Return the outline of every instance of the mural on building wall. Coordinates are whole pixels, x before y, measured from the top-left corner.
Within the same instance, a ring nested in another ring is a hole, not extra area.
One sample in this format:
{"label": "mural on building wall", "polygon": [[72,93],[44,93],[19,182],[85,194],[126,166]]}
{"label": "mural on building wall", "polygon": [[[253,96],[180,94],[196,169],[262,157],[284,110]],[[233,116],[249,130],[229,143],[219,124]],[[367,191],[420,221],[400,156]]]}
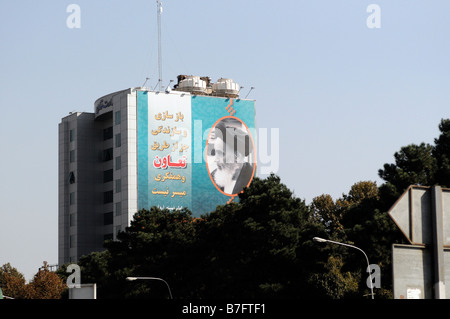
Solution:
{"label": "mural on building wall", "polygon": [[251,183],[256,171],[255,124],[255,101],[203,96],[197,96],[179,92],[171,93],[138,91],[137,103],[138,111],[138,142],[138,209],[155,206],[172,210],[187,207],[197,216],[215,210],[217,205],[222,205],[237,199],[238,194]]}

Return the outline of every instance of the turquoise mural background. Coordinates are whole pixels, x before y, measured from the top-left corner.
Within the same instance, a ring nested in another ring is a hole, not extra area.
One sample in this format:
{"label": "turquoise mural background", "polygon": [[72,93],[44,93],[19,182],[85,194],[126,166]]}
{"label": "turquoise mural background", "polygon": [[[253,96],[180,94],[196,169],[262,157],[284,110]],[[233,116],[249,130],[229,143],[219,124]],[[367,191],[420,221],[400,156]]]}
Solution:
{"label": "turquoise mural background", "polygon": [[[192,211],[198,214],[204,214],[215,210],[218,205],[226,204],[232,197],[223,194],[217,190],[209,175],[205,159],[205,152],[208,134],[213,126],[219,119],[231,115],[227,108],[230,103],[230,99],[226,98],[199,96],[193,96],[191,101],[193,132],[195,123],[200,121],[204,133],[203,136],[200,150],[198,148],[200,145],[199,141],[193,142],[195,155],[200,151],[202,156],[202,162],[193,164],[192,174],[194,177],[192,182],[193,202]],[[233,99],[233,104],[232,106],[235,111],[234,116],[243,121],[249,129],[254,141],[256,149],[255,116],[255,102],[250,100]],[[199,127],[198,123],[195,128],[198,132]],[[237,196],[232,200],[238,201]]]}
{"label": "turquoise mural background", "polygon": [[[137,91],[137,120],[138,187],[138,209],[144,208],[148,209],[152,206],[159,206],[179,208],[181,205],[190,209],[195,217],[214,211],[218,205],[226,204],[229,200],[238,201],[237,197],[233,198],[222,193],[216,188],[209,175],[205,158],[205,152],[207,144],[207,138],[212,127],[221,118],[232,115],[246,124],[252,136],[255,155],[257,142],[256,136],[255,109],[255,101],[205,96],[194,96],[186,95],[185,98],[190,97],[190,123],[184,122],[183,128],[190,129],[189,133],[191,138],[190,151],[187,164],[189,169],[185,171],[186,175],[185,189],[187,190],[187,195],[176,202],[172,201],[177,197],[161,196],[152,196],[152,190],[157,189],[163,190],[161,183],[155,182],[154,178],[157,173],[153,167],[154,153],[151,149],[154,141],[150,141],[151,131],[157,129],[156,123],[148,118],[154,114],[153,107],[161,111],[167,110],[167,103],[164,107],[164,99],[156,105],[149,104],[149,94],[155,94],[155,92]],[[178,181],[167,181],[172,183],[165,184],[171,188],[180,185]],[[154,139],[160,143],[164,143],[162,139]],[[183,108],[187,108],[183,100]]]}
{"label": "turquoise mural background", "polygon": [[137,155],[138,165],[137,169],[138,191],[138,209],[149,209],[150,207],[148,199],[148,162],[149,164],[148,155],[148,92],[142,91],[138,91],[137,94]]}

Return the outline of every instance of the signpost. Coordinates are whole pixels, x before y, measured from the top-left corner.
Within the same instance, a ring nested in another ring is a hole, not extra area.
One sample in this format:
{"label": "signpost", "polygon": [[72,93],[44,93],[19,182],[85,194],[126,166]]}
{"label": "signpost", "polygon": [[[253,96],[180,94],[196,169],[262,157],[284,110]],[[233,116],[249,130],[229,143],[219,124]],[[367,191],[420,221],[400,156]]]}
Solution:
{"label": "signpost", "polygon": [[450,298],[450,284],[446,286],[446,278],[450,281],[450,273],[446,274],[445,264],[450,265],[450,190],[437,186],[427,187],[414,185],[409,187],[391,208],[388,213],[393,220],[407,238],[411,245],[393,245],[393,278],[394,298],[446,299],[447,294]]}

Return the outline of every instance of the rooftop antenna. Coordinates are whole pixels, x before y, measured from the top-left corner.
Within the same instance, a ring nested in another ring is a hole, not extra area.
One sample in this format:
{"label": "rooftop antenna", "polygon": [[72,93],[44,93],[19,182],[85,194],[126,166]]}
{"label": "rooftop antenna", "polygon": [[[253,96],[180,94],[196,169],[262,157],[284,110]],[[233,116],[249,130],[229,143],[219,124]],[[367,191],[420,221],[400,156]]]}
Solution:
{"label": "rooftop antenna", "polygon": [[160,81],[158,81],[153,89],[153,91],[155,91],[157,86],[159,85],[161,88],[160,83]]}
{"label": "rooftop antenna", "polygon": [[248,96],[253,89],[255,89],[255,87],[251,87],[249,91],[245,97],[244,99],[247,99]]}
{"label": "rooftop antenna", "polygon": [[162,2],[159,0],[157,0],[157,13],[158,33],[158,65],[159,77],[158,81],[159,85],[159,90],[162,91],[162,64],[161,35],[161,22],[162,6]]}
{"label": "rooftop antenna", "polygon": [[146,83],[150,78],[148,77],[146,77],[146,79],[144,83],[143,83],[141,87],[144,87]]}
{"label": "rooftop antenna", "polygon": [[170,81],[165,90],[166,93],[170,93],[171,90],[170,85],[173,81],[174,83],[174,80],[170,80]]}

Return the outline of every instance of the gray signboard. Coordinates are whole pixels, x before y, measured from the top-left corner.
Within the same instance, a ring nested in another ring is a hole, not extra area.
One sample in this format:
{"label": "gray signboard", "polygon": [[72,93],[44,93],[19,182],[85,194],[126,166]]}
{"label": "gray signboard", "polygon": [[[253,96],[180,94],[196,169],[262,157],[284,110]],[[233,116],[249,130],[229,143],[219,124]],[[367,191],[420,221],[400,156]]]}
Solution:
{"label": "gray signboard", "polygon": [[405,299],[444,299],[450,295],[450,284],[446,286],[446,278],[450,278],[450,269],[446,269],[445,265],[450,265],[450,189],[445,189],[438,186],[427,187],[414,185],[409,187],[391,208],[388,213],[412,245],[393,245],[393,276],[394,298]]}
{"label": "gray signboard", "polygon": [[[422,245],[407,245],[393,244],[392,259],[394,275],[393,288],[393,294],[395,299],[430,299],[434,298],[433,291],[433,258],[431,250]],[[444,263],[450,266],[450,249],[444,249]],[[445,278],[450,278],[450,267],[445,267]],[[450,285],[445,285],[445,290],[446,296],[450,296]]]}

